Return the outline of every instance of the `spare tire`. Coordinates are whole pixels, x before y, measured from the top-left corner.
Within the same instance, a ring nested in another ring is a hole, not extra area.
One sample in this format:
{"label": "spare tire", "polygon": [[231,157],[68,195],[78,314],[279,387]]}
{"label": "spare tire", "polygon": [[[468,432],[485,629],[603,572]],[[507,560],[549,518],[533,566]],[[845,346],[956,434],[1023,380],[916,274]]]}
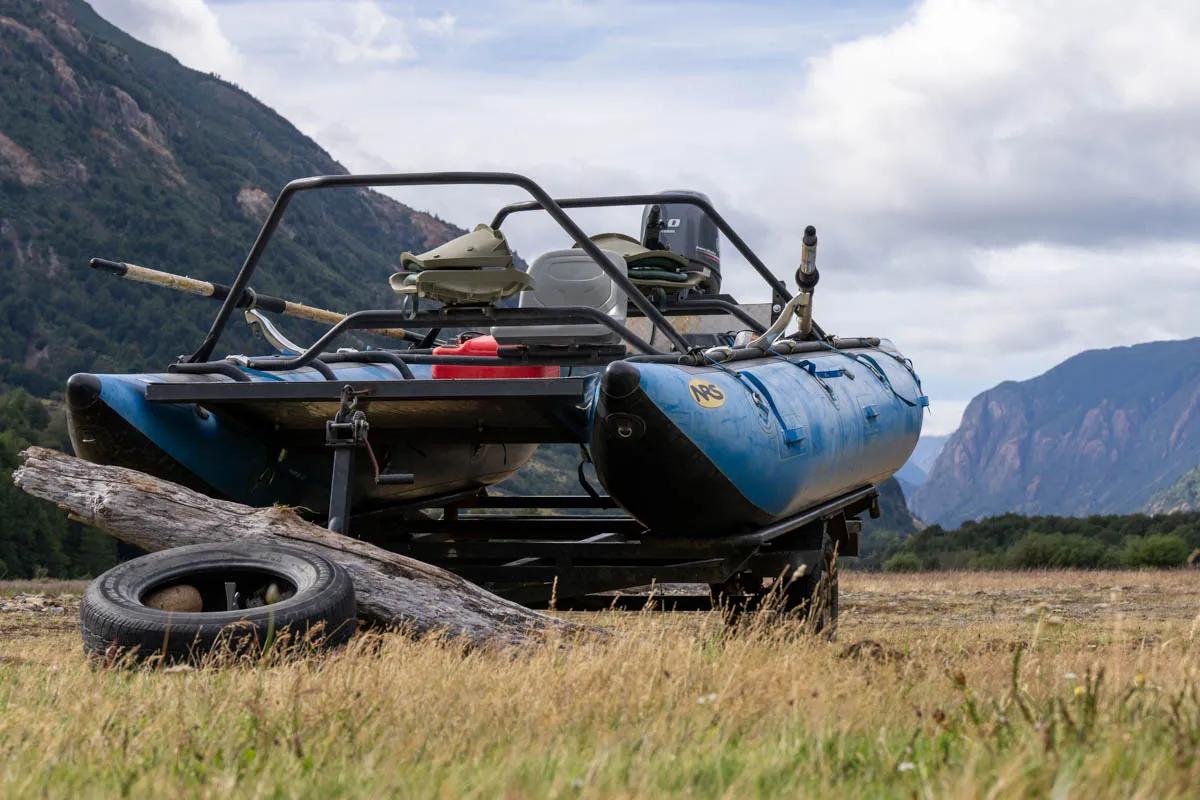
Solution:
{"label": "spare tire", "polygon": [[[345,643],[356,629],[356,607],[352,583],[343,568],[320,555],[294,548],[271,545],[204,544],[167,549],[117,565],[91,582],[81,603],[81,630],[86,653],[109,657],[127,653],[140,660],[157,654],[167,661],[196,661],[219,643],[240,653],[259,651],[286,629],[294,639],[313,633],[311,644],[327,648]],[[199,605],[202,610],[166,610],[146,604],[166,596],[183,597],[185,605]]]}

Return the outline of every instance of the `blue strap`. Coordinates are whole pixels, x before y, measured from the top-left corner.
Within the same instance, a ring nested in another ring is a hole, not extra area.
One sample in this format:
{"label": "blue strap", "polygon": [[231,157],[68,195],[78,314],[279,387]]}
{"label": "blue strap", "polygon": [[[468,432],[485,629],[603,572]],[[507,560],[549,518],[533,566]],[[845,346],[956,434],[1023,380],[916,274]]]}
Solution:
{"label": "blue strap", "polygon": [[[920,392],[916,401],[910,400],[902,395],[897,391],[885,372],[875,358],[866,354],[846,352],[833,347],[827,343],[822,341],[823,345],[833,351],[853,359],[867,367],[894,396],[909,407],[928,407],[929,403],[928,397],[924,395],[919,378],[913,370],[911,366],[892,356],[896,360],[900,363],[912,374]],[[878,350],[885,354],[892,355],[883,350]]]}
{"label": "blue strap", "polygon": [[807,359],[796,362],[792,361],[779,352],[769,348],[768,353],[777,359],[792,366],[798,367],[813,377],[830,398],[831,402],[837,405],[837,397],[831,387],[825,382],[826,378],[840,377],[847,374],[846,370],[841,368],[822,371],[817,369],[815,363]]}
{"label": "blue strap", "polygon": [[829,370],[819,370],[814,362],[807,360],[796,362],[796,365],[815,377],[823,379],[842,377],[847,371],[843,368],[836,368]]}
{"label": "blue strap", "polygon": [[761,393],[778,422],[783,433],[783,437],[786,444],[793,445],[800,443],[805,438],[803,426],[793,427],[788,426],[774,401],[770,392],[760,378],[752,373],[739,373],[747,380],[753,383]]}
{"label": "blue strap", "polygon": [[797,444],[804,439],[803,427],[789,429],[770,392],[758,377],[752,374],[732,370],[709,358],[711,365],[736,379],[740,385],[750,393],[754,403],[761,408],[765,406],[772,413],[779,424],[783,434],[784,441],[789,445]]}

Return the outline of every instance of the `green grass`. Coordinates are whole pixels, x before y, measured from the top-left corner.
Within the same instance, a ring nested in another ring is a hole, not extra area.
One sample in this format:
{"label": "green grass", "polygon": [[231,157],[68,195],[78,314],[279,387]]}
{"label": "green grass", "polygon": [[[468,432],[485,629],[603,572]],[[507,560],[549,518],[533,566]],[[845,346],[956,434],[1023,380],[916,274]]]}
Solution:
{"label": "green grass", "polygon": [[762,622],[731,630],[715,615],[599,615],[615,634],[606,641],[559,642],[524,653],[463,651],[451,642],[388,635],[360,637],[351,648],[328,657],[170,673],[97,668],[85,662],[69,618],[26,628],[0,616],[0,705],[0,795],[262,796],[645,797],[679,794],[698,797],[797,796],[876,797],[1189,797],[1200,782],[1200,708],[1195,576],[1178,573],[1047,573],[847,577],[845,618],[837,642],[803,636],[795,625]]}

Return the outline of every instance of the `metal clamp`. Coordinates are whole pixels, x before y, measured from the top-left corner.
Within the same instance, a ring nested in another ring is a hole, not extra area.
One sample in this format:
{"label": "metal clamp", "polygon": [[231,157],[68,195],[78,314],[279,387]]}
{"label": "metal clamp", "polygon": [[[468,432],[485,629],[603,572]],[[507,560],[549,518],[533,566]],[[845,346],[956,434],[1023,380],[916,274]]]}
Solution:
{"label": "metal clamp", "polygon": [[325,445],[334,449],[330,488],[330,499],[327,528],[332,531],[345,534],[349,531],[349,517],[352,506],[352,484],[355,451],[360,446],[365,448],[371,461],[374,480],[377,485],[406,485],[415,482],[415,476],[410,473],[382,473],[377,459],[369,441],[369,424],[364,411],[358,408],[359,397],[363,394],[347,384],[342,389],[340,407],[333,419],[326,421]]}

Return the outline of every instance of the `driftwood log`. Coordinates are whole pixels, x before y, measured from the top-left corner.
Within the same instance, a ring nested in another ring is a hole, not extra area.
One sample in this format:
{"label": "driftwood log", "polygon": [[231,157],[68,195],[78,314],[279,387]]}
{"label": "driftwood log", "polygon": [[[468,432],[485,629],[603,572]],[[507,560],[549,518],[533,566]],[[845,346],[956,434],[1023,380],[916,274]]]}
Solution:
{"label": "driftwood log", "polygon": [[548,633],[569,634],[585,630],[582,626],[528,609],[499,597],[447,571],[319,527],[280,507],[255,508],[206,496],[175,484],[129,469],[90,463],[53,450],[33,446],[22,453],[23,465],[13,473],[14,483],[26,493],[55,503],[81,521],[148,551],[199,543],[260,541],[303,547],[319,553],[346,568],[354,584],[360,615],[369,621],[389,627],[404,627],[418,634],[443,633],[459,637],[473,645],[513,645],[542,640]]}

